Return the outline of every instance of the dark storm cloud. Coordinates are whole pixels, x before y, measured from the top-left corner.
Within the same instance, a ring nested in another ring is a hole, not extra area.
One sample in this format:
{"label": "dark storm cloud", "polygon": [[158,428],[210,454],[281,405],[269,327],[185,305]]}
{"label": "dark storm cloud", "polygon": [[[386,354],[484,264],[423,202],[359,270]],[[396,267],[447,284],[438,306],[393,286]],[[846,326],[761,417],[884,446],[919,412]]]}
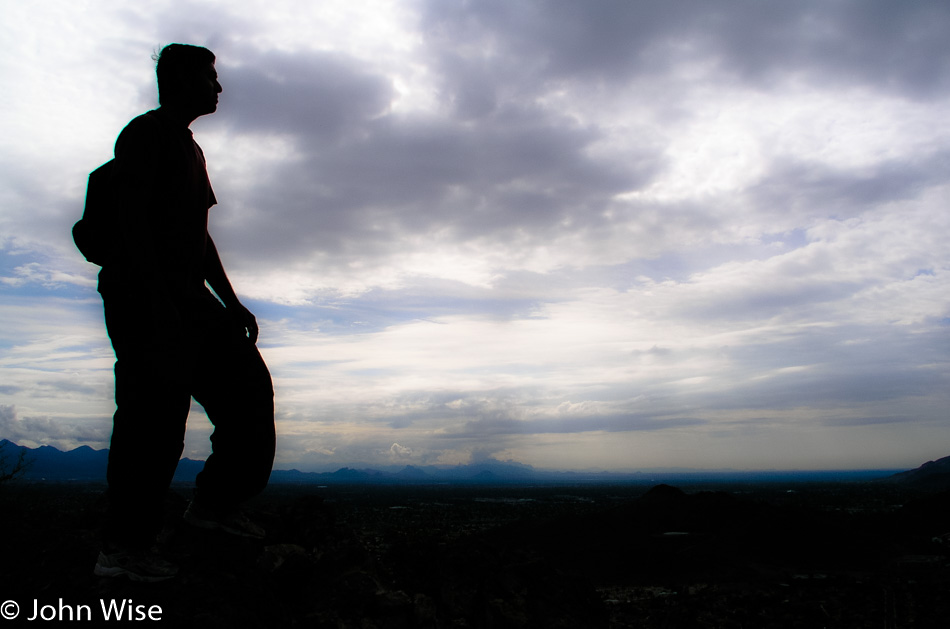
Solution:
{"label": "dark storm cloud", "polygon": [[[553,80],[568,78],[586,81],[624,81],[642,74],[665,73],[677,62],[689,59],[711,62],[724,74],[764,85],[788,72],[802,72],[816,80],[895,89],[921,99],[945,93],[950,83],[950,13],[942,1],[898,3],[881,0],[817,0],[809,2],[764,2],[745,0],[722,2],[653,0],[640,2],[617,0],[578,2],[563,0],[512,3],[503,0],[463,3],[428,1],[425,22],[429,36],[438,41],[480,43],[502,63],[515,58],[519,66]],[[447,82],[457,84],[461,73],[454,73]]]}
{"label": "dark storm cloud", "polygon": [[338,54],[326,52],[290,53],[268,52],[248,60],[245,64],[230,68],[224,62],[220,78],[226,89],[221,98],[223,112],[231,129],[238,133],[279,133],[297,136],[306,149],[315,152],[327,149],[328,145],[352,135],[368,120],[384,112],[393,98],[392,87],[385,78],[369,73],[355,61]]}
{"label": "dark storm cloud", "polygon": [[386,79],[362,71],[357,64],[329,56],[292,57],[268,55],[253,67],[243,67],[221,74],[226,88],[221,100],[231,99],[221,113],[234,133],[291,135],[297,157],[260,174],[261,183],[245,201],[251,206],[265,208],[258,225],[240,224],[240,232],[255,241],[246,249],[271,262],[313,252],[370,258],[403,248],[398,236],[442,230],[458,242],[491,235],[498,242],[527,235],[536,240],[546,240],[569,220],[573,229],[597,220],[613,194],[641,186],[656,168],[649,156],[620,165],[590,156],[587,149],[604,135],[597,129],[531,105],[508,103],[474,127],[437,116],[387,114],[393,90]]}
{"label": "dark storm cloud", "polygon": [[[424,35],[423,54],[447,111],[401,114],[390,109],[399,97],[390,79],[364,61],[329,52],[258,52],[242,48],[234,68],[222,62],[222,108],[208,128],[224,125],[234,134],[291,137],[295,157],[290,161],[261,166],[256,187],[241,201],[261,212],[243,223],[216,227],[249,254],[242,262],[249,267],[326,257],[320,266],[383,260],[406,250],[404,239],[438,233],[442,243],[489,238],[498,245],[516,241],[520,247],[543,246],[564,233],[587,233],[591,240],[615,231],[617,216],[635,221],[644,240],[662,244],[682,230],[699,235],[719,222],[703,207],[681,216],[676,207],[617,206],[613,195],[641,189],[666,168],[665,148],[646,141],[629,149],[625,159],[597,157],[589,149],[610,135],[610,130],[540,103],[538,99],[565,86],[577,99],[618,93],[629,81],[663,75],[682,62],[711,63],[719,79],[731,77],[765,89],[774,81],[796,75],[841,86],[859,84],[920,97],[942,91],[950,46],[940,35],[949,15],[937,3],[829,2],[786,3],[738,2],[488,2],[423,4],[418,26]],[[901,197],[934,180],[934,164],[884,163],[859,173],[779,158],[748,197],[763,212],[820,212],[839,200],[857,211],[866,203]]]}
{"label": "dark storm cloud", "polygon": [[830,215],[836,218],[846,218],[857,215],[878,204],[913,199],[920,195],[920,190],[943,184],[950,169],[950,151],[938,150],[908,157],[887,159],[862,168],[846,169],[825,164],[784,157],[774,160],[761,182],[747,190],[750,201],[760,214],[795,215],[801,220]]}
{"label": "dark storm cloud", "polygon": [[366,139],[332,155],[324,166],[328,181],[342,181],[350,185],[341,193],[357,205],[390,206],[407,229],[453,227],[460,239],[512,229],[545,230],[583,202],[605,202],[609,195],[638,185],[644,174],[602,163],[585,155],[585,149],[600,137],[596,130],[559,119],[546,112],[513,106],[475,128],[444,122],[387,118],[368,126]]}

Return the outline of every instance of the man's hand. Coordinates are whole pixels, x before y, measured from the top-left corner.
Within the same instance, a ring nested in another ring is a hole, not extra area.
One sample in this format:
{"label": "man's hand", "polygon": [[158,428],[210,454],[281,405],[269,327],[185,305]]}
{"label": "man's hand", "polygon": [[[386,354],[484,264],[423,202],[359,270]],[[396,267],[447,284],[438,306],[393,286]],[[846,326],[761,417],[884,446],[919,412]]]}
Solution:
{"label": "man's hand", "polygon": [[212,290],[215,292],[235,321],[245,332],[253,344],[257,342],[259,331],[256,319],[252,313],[240,303],[229,281],[221,263],[217,250],[213,241],[208,234],[205,258],[205,277]]}
{"label": "man's hand", "polygon": [[238,303],[226,308],[241,328],[246,331],[248,337],[252,343],[256,343],[259,333],[259,328],[254,315],[245,307],[242,304]]}

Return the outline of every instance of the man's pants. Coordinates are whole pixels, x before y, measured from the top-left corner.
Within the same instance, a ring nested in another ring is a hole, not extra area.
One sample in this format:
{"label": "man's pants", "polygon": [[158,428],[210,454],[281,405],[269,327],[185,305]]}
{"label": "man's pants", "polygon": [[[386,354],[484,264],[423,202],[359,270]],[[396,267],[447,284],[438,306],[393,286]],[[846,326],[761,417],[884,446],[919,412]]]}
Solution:
{"label": "man's pants", "polygon": [[212,451],[196,480],[196,499],[209,508],[228,512],[266,487],[275,456],[274,394],[270,374],[257,348],[209,291],[189,312],[182,312],[181,325],[171,322],[165,330],[159,317],[145,305],[143,297],[104,296],[106,325],[116,353],[115,377],[116,405],[107,476],[109,487],[109,512],[105,533],[106,541],[123,546],[150,546],[163,525],[165,497],[184,447],[184,434],[192,397],[203,406],[215,429],[211,437]]}

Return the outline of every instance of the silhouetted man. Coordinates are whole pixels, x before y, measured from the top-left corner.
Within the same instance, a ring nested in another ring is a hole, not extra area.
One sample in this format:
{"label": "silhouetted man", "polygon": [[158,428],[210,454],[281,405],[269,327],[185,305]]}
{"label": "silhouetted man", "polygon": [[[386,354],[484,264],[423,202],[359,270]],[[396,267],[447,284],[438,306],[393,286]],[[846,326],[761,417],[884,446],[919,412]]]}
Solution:
{"label": "silhouetted man", "polygon": [[215,56],[205,48],[172,43],[161,51],[157,65],[160,107],[132,120],[116,140],[113,180],[119,217],[115,258],[104,264],[98,279],[107,329],[115,351],[116,405],[107,476],[110,502],[103,547],[94,573],[150,581],[173,577],[178,567],[158,557],[152,549],[163,522],[164,499],[183,450],[186,421],[192,397],[202,405],[215,428],[211,438],[213,451],[196,480],[196,493],[183,518],[190,524],[246,537],[263,537],[263,531],[239,512],[239,503],[263,490],[267,483],[276,451],[271,377],[255,345],[258,334],[256,319],[236,297],[207,229],[209,209],[216,201],[208,178],[203,154],[188,127],[197,117],[215,112],[221,89],[214,66]]}

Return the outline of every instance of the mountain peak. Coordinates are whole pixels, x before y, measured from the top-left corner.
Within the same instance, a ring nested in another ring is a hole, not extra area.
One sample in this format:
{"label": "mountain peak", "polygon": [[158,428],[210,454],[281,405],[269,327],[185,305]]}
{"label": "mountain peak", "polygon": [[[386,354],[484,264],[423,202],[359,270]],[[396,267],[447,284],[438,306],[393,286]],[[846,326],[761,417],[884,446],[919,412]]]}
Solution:
{"label": "mountain peak", "polygon": [[950,487],[950,455],[939,459],[926,462],[916,469],[898,473],[885,479],[894,482],[936,489]]}

